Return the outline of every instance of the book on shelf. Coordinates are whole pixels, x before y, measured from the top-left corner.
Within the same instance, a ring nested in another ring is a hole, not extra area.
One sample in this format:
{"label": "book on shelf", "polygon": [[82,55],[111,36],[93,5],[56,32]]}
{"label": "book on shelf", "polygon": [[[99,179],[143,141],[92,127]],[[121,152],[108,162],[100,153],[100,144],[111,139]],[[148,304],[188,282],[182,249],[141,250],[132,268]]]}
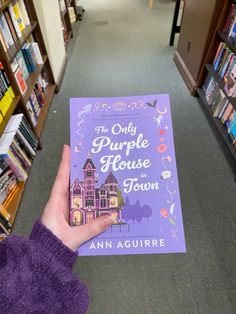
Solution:
{"label": "book on shelf", "polygon": [[17,84],[22,95],[24,95],[26,93],[27,89],[27,85],[25,81],[20,67],[18,63],[13,61],[11,65],[12,71],[14,74],[14,76],[16,80]]}
{"label": "book on shelf", "polygon": [[80,255],[108,255],[186,252],[176,165],[169,98],[167,94],[134,97],[98,98],[75,98],[70,100],[71,170],[70,191],[70,225],[83,225],[105,215],[112,217],[113,224],[107,231],[80,247]]}
{"label": "book on shelf", "polygon": [[1,62],[0,63],[0,111],[2,116],[4,117],[6,114],[8,110],[11,105],[12,101],[15,97],[15,95],[9,81],[5,71]]}
{"label": "book on shelf", "polygon": [[16,54],[16,60],[21,70],[24,80],[26,81],[29,76],[29,73],[27,65],[25,59],[21,50]]}
{"label": "book on shelf", "polygon": [[68,7],[68,11],[70,19],[71,24],[75,23],[76,21],[76,17],[74,7]]}
{"label": "book on shelf", "polygon": [[230,37],[231,36],[235,38],[235,21],[236,11],[236,7],[235,3],[232,3],[231,6],[229,13],[224,26],[223,31],[224,32]]}
{"label": "book on shelf", "polygon": [[24,25],[26,26],[30,24],[30,21],[28,13],[25,5],[24,0],[18,0],[17,2],[19,11],[23,21]]}
{"label": "book on shelf", "polygon": [[[9,166],[7,166],[1,159],[0,171],[1,169],[0,178],[0,204],[3,204],[11,192],[17,185],[17,180],[15,176]],[[0,208],[1,214],[7,219],[11,218],[10,217],[10,216],[3,208],[2,211],[0,206]]]}
{"label": "book on shelf", "polygon": [[8,9],[5,9],[4,14],[6,18],[8,25],[9,28],[14,41],[15,42],[17,42],[18,37],[13,24],[10,13],[9,13]]}
{"label": "book on shelf", "polygon": [[35,58],[37,64],[43,64],[42,54],[41,53],[37,42],[34,42],[30,43],[30,44],[33,50]]}
{"label": "book on shelf", "polygon": [[18,5],[17,1],[12,1],[12,3],[10,3],[8,7],[15,30],[18,37],[19,38],[23,37],[22,36],[22,33],[25,27],[20,11]]}
{"label": "book on shelf", "polygon": [[25,59],[27,67],[29,72],[34,72],[36,71],[36,67],[37,61],[34,51],[30,43],[25,43],[21,49]]}
{"label": "book on shelf", "polygon": [[0,27],[3,38],[7,47],[8,48],[14,45],[14,41],[10,31],[9,27],[7,23],[7,21],[3,13],[1,11],[0,16]]}

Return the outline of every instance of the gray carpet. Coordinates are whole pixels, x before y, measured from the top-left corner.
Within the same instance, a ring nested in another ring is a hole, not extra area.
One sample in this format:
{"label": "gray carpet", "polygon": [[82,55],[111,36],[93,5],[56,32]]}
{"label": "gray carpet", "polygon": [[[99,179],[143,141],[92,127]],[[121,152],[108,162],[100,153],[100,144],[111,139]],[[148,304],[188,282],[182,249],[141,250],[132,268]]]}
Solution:
{"label": "gray carpet", "polygon": [[43,150],[37,154],[17,217],[14,232],[24,236],[28,235],[35,219],[39,216],[48,197],[57,169],[63,144],[69,142],[69,97],[116,96],[169,93],[171,101],[175,143],[187,247],[187,254],[178,254],[131,256],[89,257],[80,257],[73,270],[88,284],[91,297],[89,313],[117,314],[170,313],[235,313],[236,305],[235,297],[236,281],[236,245],[235,236],[236,214],[236,198],[234,178],[231,170],[200,107],[197,99],[191,97],[173,62],[174,48],[168,46],[169,37],[174,7],[174,2],[170,0],[157,0],[153,10],[147,10],[147,0],[98,0],[88,0],[84,2],[86,10],[83,21],[76,24],[74,38],[69,49],[69,62],[61,91],[54,99],[42,136]]}

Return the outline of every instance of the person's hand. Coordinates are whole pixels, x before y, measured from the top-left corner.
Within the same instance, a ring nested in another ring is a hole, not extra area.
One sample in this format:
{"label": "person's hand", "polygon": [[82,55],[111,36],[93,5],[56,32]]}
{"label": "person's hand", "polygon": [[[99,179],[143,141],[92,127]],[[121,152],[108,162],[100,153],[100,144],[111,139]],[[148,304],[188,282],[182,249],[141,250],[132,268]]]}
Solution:
{"label": "person's hand", "polygon": [[63,151],[61,160],[56,178],[52,189],[51,194],[43,213],[41,219],[42,223],[69,248],[74,251],[81,245],[85,242],[96,236],[107,229],[108,227],[112,225],[112,218],[107,216],[99,218],[88,224],[81,226],[69,226],[68,222],[69,214],[69,188],[70,166],[70,147],[65,144]]}

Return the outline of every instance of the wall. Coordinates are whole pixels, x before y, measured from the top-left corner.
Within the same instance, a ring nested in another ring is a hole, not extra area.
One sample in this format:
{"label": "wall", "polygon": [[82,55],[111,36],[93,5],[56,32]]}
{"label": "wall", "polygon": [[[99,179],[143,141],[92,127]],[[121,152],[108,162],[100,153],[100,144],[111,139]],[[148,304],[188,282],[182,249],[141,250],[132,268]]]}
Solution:
{"label": "wall", "polygon": [[41,29],[48,55],[55,81],[58,85],[66,58],[66,54],[64,42],[61,26],[61,21],[59,5],[58,0],[33,0]]}

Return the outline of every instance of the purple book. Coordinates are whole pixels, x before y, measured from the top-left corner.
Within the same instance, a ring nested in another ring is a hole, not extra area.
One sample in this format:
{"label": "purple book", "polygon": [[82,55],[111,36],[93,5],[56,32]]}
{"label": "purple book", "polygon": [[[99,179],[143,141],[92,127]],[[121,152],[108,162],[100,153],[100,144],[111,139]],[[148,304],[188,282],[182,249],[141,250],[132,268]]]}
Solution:
{"label": "purple book", "polygon": [[80,247],[79,254],[83,256],[98,255],[169,253],[186,252],[183,224],[176,166],[169,96],[168,94],[157,95],[109,98],[74,98],[70,100],[71,140],[71,171],[70,194],[71,198],[70,213],[70,225],[79,225],[88,223],[101,216],[108,215],[112,216],[114,223],[107,231]]}

